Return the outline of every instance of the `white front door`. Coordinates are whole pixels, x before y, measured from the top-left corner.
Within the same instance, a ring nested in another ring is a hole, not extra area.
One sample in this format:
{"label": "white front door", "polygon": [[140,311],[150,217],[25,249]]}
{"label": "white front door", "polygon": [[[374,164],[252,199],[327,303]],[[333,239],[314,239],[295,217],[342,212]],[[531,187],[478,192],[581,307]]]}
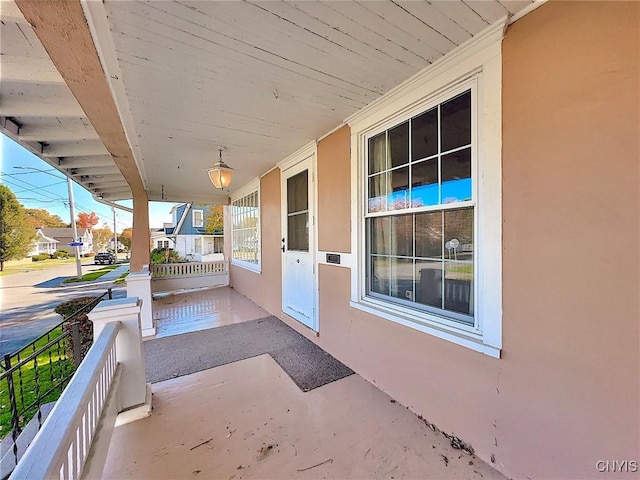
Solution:
{"label": "white front door", "polygon": [[315,220],[314,215],[313,155],[282,172],[282,209],[283,213],[282,232],[283,274],[283,311],[310,328],[317,331],[317,325],[315,307],[315,289],[314,247],[315,237],[314,228]]}

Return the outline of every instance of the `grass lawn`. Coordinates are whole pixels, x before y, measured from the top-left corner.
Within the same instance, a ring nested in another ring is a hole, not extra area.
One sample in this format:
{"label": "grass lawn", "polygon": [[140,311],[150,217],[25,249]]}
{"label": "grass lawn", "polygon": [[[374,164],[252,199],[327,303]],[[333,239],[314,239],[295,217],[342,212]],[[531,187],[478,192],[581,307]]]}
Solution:
{"label": "grass lawn", "polygon": [[125,272],[117,278],[114,282],[114,284],[120,285],[125,283],[125,279],[129,272]]}
{"label": "grass lawn", "polygon": [[99,278],[112,270],[118,268],[118,265],[109,265],[97,270],[88,273],[84,275],[80,278],[75,277],[64,280],[64,284],[71,283],[82,282],[95,280]]}
{"label": "grass lawn", "polygon": [[[72,362],[66,358],[64,340],[59,344],[54,345],[37,357],[37,362],[31,361],[13,373],[13,378],[20,421],[20,425],[24,426],[37,412],[37,405],[29,406],[36,400],[38,390],[42,395],[48,392],[41,401],[42,404],[57,400],[74,370]],[[11,430],[11,410],[7,378],[3,378],[0,384],[0,438],[4,438]],[[48,336],[38,341],[34,352],[62,333],[62,327],[59,327]],[[13,356],[10,363],[14,365],[18,363],[17,357]],[[30,353],[23,353],[22,359],[28,357]],[[38,383],[35,379],[37,369]],[[5,372],[1,368],[0,373]]]}
{"label": "grass lawn", "polygon": [[52,259],[35,262],[30,260],[22,262],[5,262],[4,271],[0,272],[0,276],[16,273],[22,273],[35,270],[41,270],[67,264],[71,264],[75,263],[75,258],[69,258],[67,259]]}

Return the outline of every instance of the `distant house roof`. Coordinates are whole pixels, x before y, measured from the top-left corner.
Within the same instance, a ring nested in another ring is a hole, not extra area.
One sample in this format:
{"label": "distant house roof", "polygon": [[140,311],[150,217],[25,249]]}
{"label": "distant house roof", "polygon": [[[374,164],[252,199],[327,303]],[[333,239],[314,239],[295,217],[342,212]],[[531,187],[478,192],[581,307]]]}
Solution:
{"label": "distant house roof", "polygon": [[[73,238],[73,228],[69,227],[67,228],[41,228],[42,233],[48,237],[57,238]],[[84,228],[77,228],[77,232],[79,237],[83,237],[87,233],[88,229]]]}
{"label": "distant house roof", "polygon": [[37,243],[46,243],[44,242],[53,243],[60,243],[59,241],[53,238],[51,238],[45,235],[41,229],[38,229],[37,234],[40,238]]}

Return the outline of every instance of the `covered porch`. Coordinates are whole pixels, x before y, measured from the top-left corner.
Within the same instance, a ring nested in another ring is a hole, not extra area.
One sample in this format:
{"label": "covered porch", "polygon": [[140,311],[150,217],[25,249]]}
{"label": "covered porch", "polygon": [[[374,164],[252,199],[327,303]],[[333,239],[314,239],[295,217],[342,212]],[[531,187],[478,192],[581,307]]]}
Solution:
{"label": "covered porch", "polygon": [[[133,241],[127,299],[104,304],[93,312],[96,342],[75,378],[14,474],[15,478],[128,476],[213,477],[472,477],[497,475],[486,463],[512,478],[602,478],[604,472],[638,474],[639,429],[638,216],[640,4],[632,2],[578,2],[513,0],[401,2],[154,2],[16,0],[3,2],[1,130],[105,202],[133,201]],[[149,200],[225,205],[225,258],[231,261],[222,267],[179,265],[154,272],[167,289],[230,285],[198,295],[153,300],[154,267],[149,265]],[[355,373],[313,387],[314,370],[301,381],[286,366],[314,367],[325,351]],[[207,172],[224,159],[233,169],[233,183],[214,187]],[[274,345],[287,334],[287,349],[303,338],[317,350],[250,349],[259,344]],[[251,341],[214,343],[230,331],[238,338],[245,329],[254,331]],[[171,344],[151,359],[145,357],[153,346]],[[470,445],[483,463],[461,451]]]}
{"label": "covered porch", "polygon": [[[117,426],[114,431],[102,478],[124,479],[129,478],[439,478],[504,478],[499,472],[460,447],[460,443],[440,433],[437,429],[356,373],[303,392],[269,352],[152,384],[154,414],[139,421]],[[223,350],[228,347],[209,343],[206,350],[197,346],[208,329],[222,329],[244,322],[261,321],[268,313],[229,287],[160,297],[154,301],[157,335],[144,341],[146,350],[151,342],[159,342],[173,335],[189,337],[189,350],[195,355]],[[176,362],[183,358],[180,352],[166,351]],[[314,364],[298,357],[307,368],[314,369]],[[154,370],[147,355],[147,371]],[[228,340],[233,335],[224,335],[217,338]]]}

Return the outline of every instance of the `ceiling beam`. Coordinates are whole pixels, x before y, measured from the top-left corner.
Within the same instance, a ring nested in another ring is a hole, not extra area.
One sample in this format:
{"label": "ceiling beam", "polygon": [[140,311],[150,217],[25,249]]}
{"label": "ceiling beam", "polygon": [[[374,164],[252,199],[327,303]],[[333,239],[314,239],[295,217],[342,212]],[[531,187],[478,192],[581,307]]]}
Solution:
{"label": "ceiling beam", "polygon": [[114,162],[110,155],[96,155],[93,156],[64,157],[59,159],[59,166],[62,168],[82,168],[105,167],[111,167],[115,166]]}
{"label": "ceiling beam", "polygon": [[56,126],[50,125],[26,125],[20,129],[18,136],[19,141],[38,141],[43,143],[47,143],[55,141],[68,141],[91,140],[100,139],[91,125],[79,125],[71,127]]}
{"label": "ceiling beam", "polygon": [[27,56],[2,55],[2,75],[3,81],[26,83],[31,83],[57,85],[64,85],[64,81],[49,59],[45,58],[38,58]]}
{"label": "ceiling beam", "polygon": [[74,168],[66,169],[67,174],[74,177],[87,176],[95,176],[114,175],[118,175],[122,177],[121,173],[120,173],[115,165],[112,167],[82,168]]}
{"label": "ceiling beam", "polygon": [[108,155],[109,153],[99,140],[95,141],[64,143],[49,145],[44,146],[42,155],[45,157],[71,157],[80,156],[84,157],[89,156],[101,156]]}
{"label": "ceiling beam", "polygon": [[65,99],[58,99],[51,97],[44,99],[35,97],[35,98],[26,99],[22,96],[4,95],[0,102],[0,115],[10,117],[83,117],[84,113],[81,107],[76,102],[69,102]]}

